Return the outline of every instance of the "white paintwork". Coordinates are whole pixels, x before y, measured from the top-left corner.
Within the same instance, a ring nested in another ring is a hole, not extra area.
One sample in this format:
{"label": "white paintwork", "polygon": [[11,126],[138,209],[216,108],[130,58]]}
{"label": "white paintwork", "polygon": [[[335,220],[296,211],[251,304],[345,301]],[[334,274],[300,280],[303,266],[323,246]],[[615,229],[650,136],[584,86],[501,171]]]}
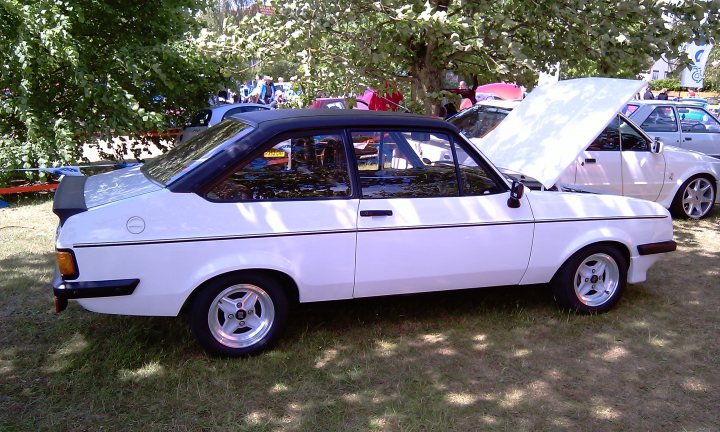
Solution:
{"label": "white paintwork", "polygon": [[482,152],[498,166],[532,177],[549,189],[555,184],[563,172],[602,130],[617,113],[637,92],[644,85],[643,81],[602,78],[585,78],[564,81],[537,88],[495,128],[483,138]]}
{"label": "white paintwork", "polygon": [[[68,219],[60,231],[55,247],[74,249],[80,269],[79,281],[137,278],[141,281],[133,295],[77,300],[90,311],[134,315],[176,315],[193,290],[214,276],[242,269],[269,269],[287,274],[297,285],[301,302],[484,286],[548,282],[564,261],[578,249],[595,242],[613,240],[627,247],[631,254],[630,282],[641,282],[656,256],[638,257],[636,245],[672,239],[672,226],[666,210],[652,203],[619,197],[528,191],[518,210],[507,207],[508,193],[479,197],[378,200],[332,200],[261,203],[213,203],[193,194],[175,194],[164,189],[93,208]],[[125,225],[131,217],[142,217],[147,227],[139,234],[131,234]],[[359,209],[392,209],[393,217],[359,217]],[[660,215],[660,219],[629,219],[597,221],[594,217]],[[375,228],[422,228],[418,229],[368,231]],[[304,235],[269,237],[262,236],[292,233]],[[527,222],[511,225],[503,222]]]}
{"label": "white paintwork", "polygon": [[162,188],[151,181],[140,172],[140,166],[134,166],[92,176],[87,179],[85,198],[86,206],[90,208],[142,194],[159,190]]}
{"label": "white paintwork", "polygon": [[[359,297],[515,284],[519,283],[527,267],[532,244],[533,223],[508,224],[512,222],[529,222],[533,220],[531,209],[527,202],[514,210],[506,205],[509,193],[482,196],[450,198],[400,199],[384,199],[360,200],[360,210],[392,210],[393,216],[359,217],[358,232],[355,296]],[[381,231],[386,228],[420,228],[425,229]]]}
{"label": "white paintwork", "polygon": [[[660,221],[670,221],[669,212],[658,205],[649,201],[627,198],[620,200],[616,196],[579,193],[560,193],[549,191],[528,191],[527,195],[532,207],[536,221],[545,223],[537,223],[534,234],[533,251],[527,272],[521,284],[546,283],[556,271],[558,262],[564,262],[576,251],[600,238],[628,246],[634,244],[659,242],[672,237],[672,224],[665,224]],[[658,259],[658,255],[640,256],[635,248],[630,246],[630,268],[628,272],[628,282],[637,283],[645,280],[647,269]],[[606,220],[601,223],[594,222],[593,218],[602,215],[614,215],[619,218],[637,215],[665,214],[668,219],[626,219]],[[580,219],[570,222],[561,222],[572,219]],[[558,221],[555,223],[548,223],[544,221]]]}
{"label": "white paintwork", "polygon": [[[276,270],[288,275],[299,284],[301,302],[352,298],[358,200],[294,201],[267,203],[212,203],[194,194],[175,194],[164,189],[155,193],[140,195],[121,204],[95,208],[68,219],[60,231],[56,247],[72,247],[81,266],[79,281],[139,278],[141,282],[131,296],[78,300],[87,309],[100,312],[140,315],[176,315],[191,291],[209,278],[235,270],[258,268]],[[146,228],[141,234],[130,234],[125,225],[131,216],[145,219]],[[304,233],[308,235],[252,238],[257,236],[288,234]],[[122,246],[101,246],[110,242],[127,244]],[[172,244],[163,241],[180,240]]]}

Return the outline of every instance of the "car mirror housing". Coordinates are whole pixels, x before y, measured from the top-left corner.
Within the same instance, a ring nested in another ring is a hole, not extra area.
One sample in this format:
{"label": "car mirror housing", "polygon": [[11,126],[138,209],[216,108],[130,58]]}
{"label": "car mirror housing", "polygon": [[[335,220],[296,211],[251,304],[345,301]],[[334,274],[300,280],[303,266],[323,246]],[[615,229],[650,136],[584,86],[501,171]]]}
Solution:
{"label": "car mirror housing", "polygon": [[650,146],[650,151],[653,153],[658,154],[662,152],[663,148],[663,144],[659,137],[655,137],[653,141]]}
{"label": "car mirror housing", "polygon": [[511,186],[510,192],[510,196],[507,201],[508,207],[513,208],[520,208],[520,200],[524,193],[524,184],[516,180],[514,180]]}

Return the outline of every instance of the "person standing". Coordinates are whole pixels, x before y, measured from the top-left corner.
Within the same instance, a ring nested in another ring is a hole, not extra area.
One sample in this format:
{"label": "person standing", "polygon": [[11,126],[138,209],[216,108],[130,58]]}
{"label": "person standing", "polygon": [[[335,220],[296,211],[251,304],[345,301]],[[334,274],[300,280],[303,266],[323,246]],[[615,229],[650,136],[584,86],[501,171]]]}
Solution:
{"label": "person standing", "polygon": [[649,86],[647,88],[646,86],[646,91],[644,92],[643,97],[644,100],[650,100],[655,99],[655,98]]}
{"label": "person standing", "polygon": [[264,78],[264,83],[262,86],[260,94],[259,102],[263,104],[269,104],[274,101],[275,91],[275,87],[273,82],[272,77],[266,75]]}
{"label": "person standing", "polygon": [[668,92],[667,94],[668,89],[663,87],[657,97],[657,100],[668,100]]}

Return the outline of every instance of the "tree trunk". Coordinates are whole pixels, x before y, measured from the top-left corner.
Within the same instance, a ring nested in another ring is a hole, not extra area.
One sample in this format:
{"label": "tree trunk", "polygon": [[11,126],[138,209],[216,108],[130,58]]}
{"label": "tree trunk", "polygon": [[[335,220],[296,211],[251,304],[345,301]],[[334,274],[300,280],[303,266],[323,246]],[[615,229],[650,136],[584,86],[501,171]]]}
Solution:
{"label": "tree trunk", "polygon": [[425,64],[416,64],[414,68],[413,74],[416,78],[417,85],[418,85],[416,97],[416,101],[423,104],[424,110],[427,115],[436,116],[441,116],[442,100],[440,96],[441,86],[441,75],[442,71],[426,62]]}

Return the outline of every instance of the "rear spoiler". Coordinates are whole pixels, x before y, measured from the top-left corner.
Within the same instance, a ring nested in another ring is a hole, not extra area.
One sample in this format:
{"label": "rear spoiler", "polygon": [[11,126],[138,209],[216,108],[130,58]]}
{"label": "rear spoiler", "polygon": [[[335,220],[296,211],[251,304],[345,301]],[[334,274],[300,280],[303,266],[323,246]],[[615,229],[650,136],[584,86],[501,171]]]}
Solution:
{"label": "rear spoiler", "polygon": [[60,219],[60,226],[70,217],[87,210],[84,195],[85,183],[88,177],[84,176],[64,176],[61,181],[59,186],[55,194],[53,205],[53,211]]}

